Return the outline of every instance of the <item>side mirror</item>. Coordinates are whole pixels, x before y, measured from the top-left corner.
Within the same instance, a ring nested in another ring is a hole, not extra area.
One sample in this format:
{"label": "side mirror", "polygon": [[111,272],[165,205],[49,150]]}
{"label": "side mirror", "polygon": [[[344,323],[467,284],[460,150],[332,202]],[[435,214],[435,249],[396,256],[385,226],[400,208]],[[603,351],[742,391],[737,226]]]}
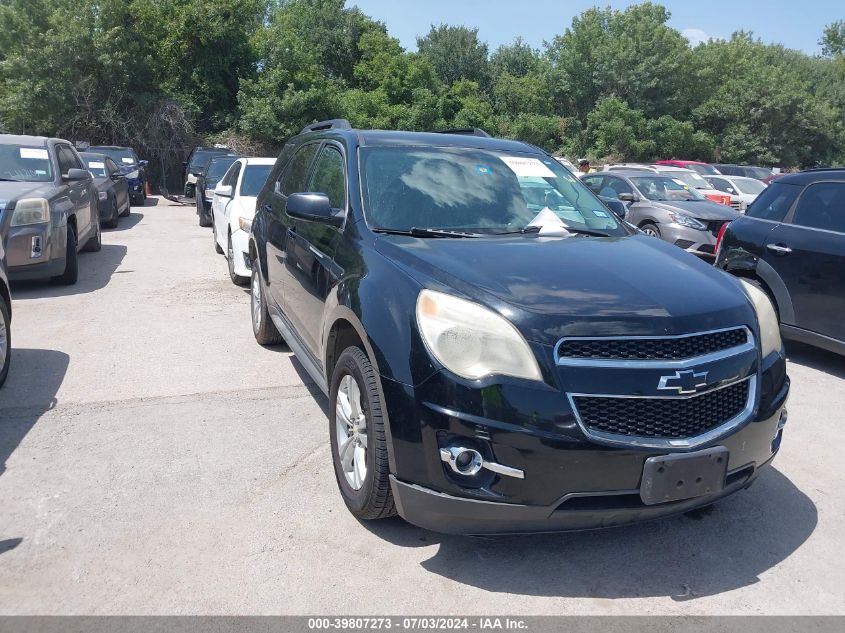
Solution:
{"label": "side mirror", "polygon": [[63,179],[67,181],[82,181],[91,179],[91,174],[87,170],[83,169],[76,168],[72,168],[68,170],[67,174],[63,175]]}
{"label": "side mirror", "polygon": [[624,203],[632,203],[636,201],[636,196],[632,193],[620,193],[618,196],[618,200]]}
{"label": "side mirror", "polygon": [[287,199],[286,211],[289,216],[305,220],[324,223],[336,226],[340,226],[344,219],[342,215],[336,215],[331,206],[328,196],[322,193],[295,193],[290,195]]}
{"label": "side mirror", "polygon": [[148,165],[149,163],[149,161],[145,160],[139,160],[138,163],[139,166],[144,167]]}
{"label": "side mirror", "polygon": [[620,218],[624,219],[627,213],[627,208],[624,203],[619,199],[602,198],[602,200],[607,207],[616,215]]}
{"label": "side mirror", "polygon": [[214,189],[213,193],[222,197],[232,198],[233,194],[233,187],[230,185],[219,185]]}

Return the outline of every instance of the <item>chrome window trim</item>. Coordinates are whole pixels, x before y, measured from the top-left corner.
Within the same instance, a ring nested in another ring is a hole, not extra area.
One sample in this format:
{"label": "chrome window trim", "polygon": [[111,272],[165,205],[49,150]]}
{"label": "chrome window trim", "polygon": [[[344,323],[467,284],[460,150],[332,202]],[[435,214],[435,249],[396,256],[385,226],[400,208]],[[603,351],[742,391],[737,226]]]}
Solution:
{"label": "chrome window trim", "polygon": [[[664,367],[668,369],[675,369],[687,367],[692,365],[712,362],[751,351],[756,349],[756,341],[753,333],[748,326],[734,326],[730,327],[678,335],[610,336],[606,337],[586,336],[573,336],[561,338],[554,347],[554,361],[557,366],[582,366],[629,368],[649,368]],[[633,360],[561,357],[559,353],[561,345],[567,341],[574,340],[604,341],[631,340],[662,340],[681,339],[729,331],[742,328],[746,331],[747,339],[745,344],[706,354],[682,359],[649,359]]]}
{"label": "chrome window trim", "polygon": [[[578,425],[587,438],[610,446],[675,450],[694,449],[728,435],[749,420],[755,408],[758,382],[756,373],[721,384],[714,388],[700,393],[681,396],[638,396],[610,394],[567,393],[567,398]],[[687,438],[659,438],[613,434],[594,430],[588,427],[583,421],[574,400],[577,397],[656,399],[681,400],[704,396],[744,381],[749,381],[749,392],[745,408],[737,415],[719,426],[699,435]]]}

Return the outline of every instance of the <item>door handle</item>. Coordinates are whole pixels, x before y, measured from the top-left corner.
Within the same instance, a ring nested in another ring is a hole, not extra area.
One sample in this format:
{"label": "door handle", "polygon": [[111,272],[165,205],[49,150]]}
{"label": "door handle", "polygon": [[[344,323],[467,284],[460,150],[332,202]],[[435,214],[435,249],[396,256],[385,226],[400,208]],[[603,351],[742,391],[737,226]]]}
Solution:
{"label": "door handle", "polygon": [[778,255],[786,255],[792,252],[792,249],[785,245],[781,244],[767,244],[766,247],[768,250]]}

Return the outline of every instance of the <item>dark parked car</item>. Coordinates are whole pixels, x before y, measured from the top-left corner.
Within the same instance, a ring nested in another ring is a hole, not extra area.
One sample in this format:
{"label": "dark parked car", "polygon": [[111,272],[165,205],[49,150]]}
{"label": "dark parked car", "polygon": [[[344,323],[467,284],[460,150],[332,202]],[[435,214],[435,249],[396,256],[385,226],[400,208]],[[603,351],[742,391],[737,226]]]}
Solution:
{"label": "dark parked car", "polygon": [[80,155],[93,178],[98,197],[97,201],[100,221],[103,225],[112,228],[118,227],[119,217],[124,217],[130,215],[130,196],[128,183],[126,178],[113,160],[108,155],[89,152],[84,152]]}
{"label": "dark parked car", "polygon": [[[9,372],[11,353],[11,327],[12,309],[11,298],[5,263],[5,255],[3,245],[2,233],[0,233],[0,388],[4,384]],[[2,225],[2,210],[0,210],[0,225]]]}
{"label": "dark parked car", "polygon": [[[329,437],[337,482],[346,506],[360,519],[375,519],[398,513],[410,522],[434,530],[459,533],[501,533],[603,527],[665,516],[707,505],[748,485],[779,449],[789,383],[774,310],[765,294],[664,242],[637,233],[618,221],[590,190],[549,155],[525,143],[466,135],[350,130],[344,120],[310,125],[286,144],[258,198],[250,242],[252,265],[251,310],[255,338],[264,345],[285,340],[329,401]],[[536,198],[542,180],[555,209]]]}
{"label": "dark parked car", "polygon": [[146,199],[146,189],[147,177],[146,168],[148,161],[139,159],[132,147],[106,146],[90,146],[86,151],[108,155],[119,167],[121,172],[126,178],[129,191],[131,204],[138,206],[143,206]]}
{"label": "dark parked car", "polygon": [[195,191],[197,212],[200,226],[207,227],[212,226],[211,208],[213,192],[219,180],[225,175],[229,168],[240,156],[236,154],[214,156],[197,176],[196,187]]}
{"label": "dark parked car", "polygon": [[185,176],[184,195],[187,197],[194,197],[195,193],[197,178],[200,173],[214,156],[233,154],[230,149],[213,147],[196,147],[190,154],[187,160],[183,164],[185,167]]}
{"label": "dark parked car", "polygon": [[738,213],[729,206],[709,201],[698,191],[673,178],[663,175],[634,170],[601,172],[582,176],[582,181],[595,193],[603,197],[619,199],[629,205],[624,219],[637,227],[645,234],[662,239],[699,256],[711,259],[715,257],[716,238],[723,225],[738,217]]}
{"label": "dark parked car", "polygon": [[725,175],[742,176],[752,178],[759,180],[764,180],[772,175],[772,170],[768,168],[762,167],[731,164],[715,164],[712,166],[717,169],[719,174]]}
{"label": "dark parked car", "polygon": [[758,197],[744,216],[728,225],[721,240],[717,264],[720,268],[758,284],[773,300],[779,316],[781,332],[784,336],[845,355],[845,222],[845,169],[821,169],[786,175],[771,183]]}
{"label": "dark parked car", "polygon": [[76,150],[67,140],[30,136],[0,135],[0,230],[5,242],[8,276],[12,280],[51,278],[58,283],[75,284],[78,274],[77,252],[81,249],[99,251],[101,246],[101,232],[93,180]]}

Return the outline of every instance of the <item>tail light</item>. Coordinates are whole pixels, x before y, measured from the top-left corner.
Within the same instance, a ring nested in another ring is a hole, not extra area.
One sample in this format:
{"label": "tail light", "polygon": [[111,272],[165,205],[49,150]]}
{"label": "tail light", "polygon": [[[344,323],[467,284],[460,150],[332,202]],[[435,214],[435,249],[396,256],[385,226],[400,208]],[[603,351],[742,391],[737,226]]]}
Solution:
{"label": "tail light", "polygon": [[721,227],[717,235],[715,249],[716,259],[717,261],[719,257],[719,253],[724,234],[726,230],[730,223],[726,221]]}

